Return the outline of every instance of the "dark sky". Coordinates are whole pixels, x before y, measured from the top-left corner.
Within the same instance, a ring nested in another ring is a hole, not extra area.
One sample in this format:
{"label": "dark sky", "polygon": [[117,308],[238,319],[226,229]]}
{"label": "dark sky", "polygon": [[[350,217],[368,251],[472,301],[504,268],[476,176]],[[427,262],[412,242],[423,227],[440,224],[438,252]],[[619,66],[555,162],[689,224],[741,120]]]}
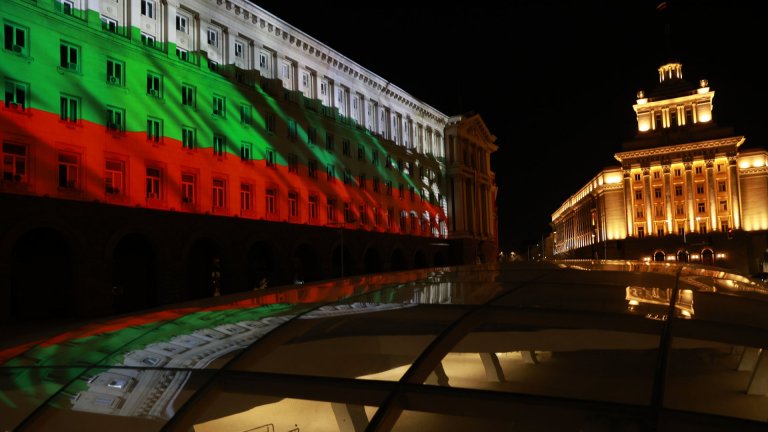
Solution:
{"label": "dark sky", "polygon": [[759,21],[764,15],[757,1],[667,1],[665,9],[656,9],[662,1],[490,1],[438,2],[297,2],[253,1],[257,4],[445,114],[479,113],[496,138],[499,149],[492,157],[492,166],[497,175],[500,248],[522,251],[548,234],[552,212],[605,167],[618,165],[613,155],[621,149],[621,143],[633,139],[636,129],[633,106],[638,89],[651,90],[658,82],[657,67],[674,58],[683,64],[683,78],[694,84],[705,77],[714,91],[714,121],[721,126],[731,126],[748,138],[742,148],[767,147],[768,100],[761,107],[755,100],[766,99],[759,85],[768,78],[762,65],[768,52],[768,23]]}

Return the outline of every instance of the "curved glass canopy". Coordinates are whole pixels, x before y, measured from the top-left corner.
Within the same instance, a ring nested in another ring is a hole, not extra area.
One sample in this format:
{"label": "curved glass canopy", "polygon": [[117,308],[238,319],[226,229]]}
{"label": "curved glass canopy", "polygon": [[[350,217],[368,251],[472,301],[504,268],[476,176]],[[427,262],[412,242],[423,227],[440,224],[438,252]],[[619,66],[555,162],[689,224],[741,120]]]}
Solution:
{"label": "curved glass canopy", "polygon": [[762,283],[718,269],[662,263],[565,261],[540,264],[504,263],[400,272],[242,293],[88,323],[27,340],[17,337],[0,344],[0,430],[154,431],[459,431],[476,430],[557,431],[764,430],[768,425],[768,288]]}

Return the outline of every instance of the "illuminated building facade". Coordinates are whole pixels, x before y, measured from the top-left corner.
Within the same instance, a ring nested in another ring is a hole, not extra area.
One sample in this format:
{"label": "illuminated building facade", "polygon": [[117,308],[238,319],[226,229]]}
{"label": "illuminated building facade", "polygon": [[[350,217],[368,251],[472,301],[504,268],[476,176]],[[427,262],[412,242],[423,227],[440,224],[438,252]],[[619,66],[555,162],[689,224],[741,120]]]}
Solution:
{"label": "illuminated building facade", "polygon": [[[3,285],[1,317],[46,315],[58,308],[88,315],[111,309],[122,310],[210,295],[210,273],[220,261],[223,292],[254,288],[265,278],[273,285],[361,273],[463,263],[476,256],[494,256],[497,245],[495,218],[495,185],[488,161],[495,141],[478,116],[449,117],[259,7],[245,1],[71,0],[10,1],[2,2],[3,47],[0,75],[4,88],[0,124],[3,163],[0,196],[5,211],[1,221],[0,277],[11,282]],[[455,151],[474,151],[471,167],[462,167],[468,159],[456,158],[446,165],[446,134],[451,132]],[[448,190],[452,178],[468,173],[480,179]],[[29,286],[51,295],[47,301]],[[462,134],[482,130],[482,137]]]}
{"label": "illuminated building facade", "polygon": [[709,88],[707,80],[700,80],[697,88],[683,80],[681,63],[672,62],[658,68],[660,84],[650,94],[640,90],[634,109],[637,116],[638,132],[634,140],[624,143],[622,150],[614,156],[622,166],[603,170],[552,215],[552,252],[557,257],[600,258],[626,258],[662,261],[700,262],[751,272],[761,270],[765,245],[765,231],[768,227],[768,153],[761,149],[740,150],[746,138],[735,134],[731,128],[718,127],[713,120],[714,91]]}

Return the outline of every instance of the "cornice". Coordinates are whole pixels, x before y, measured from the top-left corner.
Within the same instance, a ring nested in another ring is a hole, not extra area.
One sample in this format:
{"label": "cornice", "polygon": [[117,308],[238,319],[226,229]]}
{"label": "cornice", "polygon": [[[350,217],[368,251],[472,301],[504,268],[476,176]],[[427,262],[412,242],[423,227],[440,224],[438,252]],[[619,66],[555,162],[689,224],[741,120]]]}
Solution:
{"label": "cornice", "polygon": [[726,138],[670,146],[656,147],[639,150],[628,151],[616,153],[614,157],[620,162],[626,159],[646,158],[650,157],[666,155],[677,153],[694,152],[703,150],[714,149],[725,146],[735,146],[737,147],[743,143],[745,138],[742,136],[735,136]]}

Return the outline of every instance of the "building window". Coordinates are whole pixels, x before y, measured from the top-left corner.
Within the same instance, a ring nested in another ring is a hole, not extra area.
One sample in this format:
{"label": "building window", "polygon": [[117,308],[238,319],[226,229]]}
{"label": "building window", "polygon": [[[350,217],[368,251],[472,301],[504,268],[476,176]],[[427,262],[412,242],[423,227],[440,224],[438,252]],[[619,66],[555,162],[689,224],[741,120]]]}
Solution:
{"label": "building window", "polygon": [[642,200],[642,190],[635,190],[635,200]]}
{"label": "building window", "polygon": [[327,175],[327,181],[332,182],[334,181],[335,177],[335,168],[333,164],[328,164],[326,165]]}
{"label": "building window", "polygon": [[188,27],[189,19],[186,15],[177,14],[176,17],[176,30],[186,34],[187,32],[188,34]]}
{"label": "building window", "polygon": [[185,84],[182,84],[181,94],[182,96],[182,105],[191,107],[195,107],[196,103],[196,87]]}
{"label": "building window", "polygon": [[675,168],[674,172],[675,176],[676,177],[680,177],[681,175],[681,169],[679,168]]}
{"label": "building window", "polygon": [[307,144],[317,144],[317,129],[316,129],[312,126],[308,126],[307,129]]}
{"label": "building window", "polygon": [[224,156],[226,143],[226,139],[225,136],[218,134],[214,134],[213,141],[213,151],[214,155],[220,157]]}
{"label": "building window", "polygon": [[334,151],[335,147],[335,142],[334,135],[330,133],[326,132],[326,149],[329,151]]}
{"label": "building window", "polygon": [[701,202],[700,201],[697,205],[698,213],[705,213],[706,211],[705,203]]}
{"label": "building window", "polygon": [[719,181],[718,184],[718,191],[721,192],[725,192],[727,191],[726,186],[726,182],[722,181]]}
{"label": "building window", "polygon": [[299,210],[298,206],[299,198],[297,192],[292,191],[288,193],[288,202],[289,218],[294,220],[299,218]]}
{"label": "building window", "polygon": [[310,178],[317,179],[317,160],[315,159],[308,159],[307,163],[308,175]]}
{"label": "building window", "polygon": [[359,217],[360,223],[364,225],[368,223],[367,212],[366,206],[364,204],[360,204],[358,208]]}
{"label": "building window", "polygon": [[295,120],[289,118],[288,123],[288,137],[291,141],[295,141],[297,138],[297,125]]}
{"label": "building window", "polygon": [[640,181],[641,179],[641,175],[640,173],[636,173],[634,176],[634,180],[636,181]]}
{"label": "building window", "polygon": [[727,205],[727,201],[725,200],[721,200],[719,203],[720,207],[720,211],[726,211],[728,210]]}
{"label": "building window", "polygon": [[265,194],[266,204],[265,206],[267,215],[273,216],[277,214],[276,200],[277,198],[277,190],[274,188],[267,188]]}
{"label": "building window", "polygon": [[378,177],[373,177],[373,191],[376,192],[380,192],[380,181]]}
{"label": "building window", "polygon": [[125,67],[123,62],[112,59],[108,59],[106,66],[106,75],[107,83],[118,86],[124,86],[124,75]]}
{"label": "building window", "polygon": [[275,114],[270,112],[266,113],[265,122],[265,127],[266,131],[271,133],[275,133],[276,128],[275,123]]}
{"label": "building window", "polygon": [[654,171],[653,176],[654,179],[659,179],[660,177],[660,175],[659,171]]}
{"label": "building window", "polygon": [[701,165],[695,167],[695,173],[698,174],[702,174],[703,170]]}
{"label": "building window", "polygon": [[151,141],[160,142],[162,137],[162,121],[158,119],[152,118],[147,118],[147,140]]}
{"label": "building window", "polygon": [[146,33],[142,32],[141,33],[141,41],[143,45],[150,47],[155,47],[155,37]]}
{"label": "building window", "polygon": [[118,32],[118,24],[117,20],[104,16],[102,16],[101,19],[102,25],[102,29],[109,32],[116,33]]}
{"label": "building window", "polygon": [[654,188],[654,197],[657,198],[657,199],[662,197],[662,192],[661,188]]}
{"label": "building window", "polygon": [[266,166],[271,168],[275,168],[275,154],[273,149],[269,148],[265,149],[265,158]]}
{"label": "building window", "polygon": [[123,133],[125,130],[125,113],[123,109],[111,106],[107,106],[106,111],[106,123],[107,129],[113,132],[119,133]]}
{"label": "building window", "polygon": [[361,173],[360,175],[359,173],[358,184],[358,185],[360,189],[365,189],[366,187],[366,175],[365,173]]}
{"label": "building window", "polygon": [[659,205],[656,205],[655,208],[655,216],[658,217],[663,217],[664,215],[664,213],[663,206]]}
{"label": "building window", "polygon": [[352,178],[351,169],[347,168],[344,170],[343,177],[343,181],[345,185],[347,185],[351,184],[352,180]]}
{"label": "building window", "polygon": [[184,204],[194,204],[196,200],[195,199],[196,179],[193,174],[183,173],[181,182],[182,202]]}
{"label": "building window", "polygon": [[182,148],[189,150],[193,150],[196,146],[196,132],[194,128],[188,127],[182,127]]}
{"label": "building window", "polygon": [[226,208],[226,184],[225,180],[221,179],[213,179],[212,192],[213,207],[220,209]]}
{"label": "building window", "polygon": [[349,202],[345,202],[343,205],[344,221],[346,223],[350,223],[354,221],[351,206]]}
{"label": "building window", "polygon": [[643,219],[644,215],[643,216],[643,211],[642,207],[637,207],[636,210],[636,218],[639,219]]}
{"label": "building window", "polygon": [[684,205],[682,204],[677,204],[676,207],[676,215],[679,216],[684,216],[685,214]]}
{"label": "building window", "polygon": [[696,187],[696,193],[700,195],[704,194],[704,185],[702,184],[697,184]]}
{"label": "building window", "polygon": [[640,226],[637,229],[638,238],[644,238],[644,227]]}
{"label": "building window", "polygon": [[392,182],[391,180],[387,180],[386,183],[386,194],[390,196],[392,196],[393,193]]}
{"label": "building window", "polygon": [[358,146],[357,152],[358,154],[358,160],[361,161],[365,161],[365,147],[361,146]]}
{"label": "building window", "polygon": [[704,221],[700,221],[699,226],[699,232],[702,234],[706,234],[707,232],[707,223]]}
{"label": "building window", "polygon": [[288,169],[290,173],[298,173],[298,157],[295,153],[290,153],[287,158],[288,160]]}
{"label": "building window", "polygon": [[374,225],[378,226],[381,225],[381,211],[378,210],[380,209],[374,208],[372,210],[374,217]]}
{"label": "building window", "polygon": [[80,159],[79,155],[67,153],[60,153],[58,156],[58,187],[64,189],[75,190],[79,190],[79,177]]}
{"label": "building window", "polygon": [[393,167],[392,160],[391,156],[387,155],[386,158],[385,167],[387,168],[391,168]]}
{"label": "building window", "polygon": [[225,101],[224,97],[218,95],[214,95],[212,104],[213,114],[214,116],[218,116],[224,118],[225,116]]}
{"label": "building window", "polygon": [[[728,221],[721,221],[721,231],[727,233],[729,230],[729,225]],[[728,235],[731,236],[733,235],[731,234]],[[730,238],[732,237],[728,237]]]}
{"label": "building window", "polygon": [[149,18],[153,18],[154,20],[155,14],[155,2],[152,0],[141,0],[141,15],[143,15]]}
{"label": "building window", "polygon": [[244,46],[243,42],[235,41],[234,46],[234,53],[235,57],[239,58],[243,58],[244,56]]}
{"label": "building window", "polygon": [[146,195],[147,199],[162,199],[162,192],[161,188],[162,182],[162,172],[159,168],[147,167],[146,172]]}
{"label": "building window", "polygon": [[351,144],[349,140],[345,139],[342,140],[342,145],[343,155],[348,157],[351,156]]}
{"label": "building window", "polygon": [[242,124],[251,124],[252,119],[251,112],[251,108],[249,105],[243,104],[240,107],[240,120]]}
{"label": "building window", "polygon": [[240,205],[242,211],[252,211],[252,188],[251,184],[241,183],[240,190]]}
{"label": "building window", "polygon": [[217,30],[212,28],[208,28],[207,33],[207,43],[212,46],[217,47],[218,45],[218,32]]}
{"label": "building window", "polygon": [[685,224],[678,224],[677,232],[679,236],[684,236],[685,234]]}
{"label": "building window", "polygon": [[334,222],[336,219],[336,203],[335,199],[333,199],[329,198],[328,200],[327,198],[327,218],[328,222]]}
{"label": "building window", "polygon": [[190,58],[189,51],[183,48],[177,46],[175,52],[176,50],[176,55],[179,59],[183,61],[188,62],[190,61]]}
{"label": "building window", "polygon": [[318,217],[318,195],[310,195],[308,199],[308,216],[310,221],[316,221]]}
{"label": "building window", "polygon": [[4,23],[4,48],[7,50],[20,55],[27,56],[28,54],[28,31],[26,28],[10,23]]}
{"label": "building window", "polygon": [[60,119],[67,122],[76,123],[79,118],[79,98],[74,97],[66,95],[62,95],[60,98]]}
{"label": "building window", "polygon": [[372,165],[377,166],[379,162],[379,154],[377,150],[372,150],[372,157],[371,161]]}
{"label": "building window", "polygon": [[404,191],[404,184],[400,183],[398,187],[399,197],[401,199],[403,199],[405,194]]}
{"label": "building window", "polygon": [[665,233],[663,225],[661,225],[657,227],[657,236],[661,236],[660,237],[665,235]]}
{"label": "building window", "polygon": [[683,196],[683,189],[682,185],[675,185],[675,195],[676,197],[680,197]]}
{"label": "building window", "polygon": [[80,64],[79,60],[80,56],[80,48],[74,45],[65,42],[61,42],[60,47],[60,67],[67,70],[74,71],[80,71]]}
{"label": "building window", "polygon": [[244,162],[245,161],[251,160],[252,150],[252,144],[248,142],[242,142],[241,145],[241,158]]}
{"label": "building window", "polygon": [[8,182],[26,182],[27,151],[26,146],[8,143],[4,143],[2,148],[3,152],[2,179]]}
{"label": "building window", "polygon": [[393,228],[393,224],[395,217],[395,213],[394,208],[390,207],[387,210],[387,224],[386,222],[387,229],[391,230]]}
{"label": "building window", "polygon": [[146,78],[146,86],[147,94],[154,97],[162,98],[162,76],[154,73],[148,72]]}
{"label": "building window", "polygon": [[27,93],[28,89],[28,84],[10,80],[6,80],[5,83],[5,99],[4,99],[6,108],[23,111],[28,107],[27,104],[28,97]]}
{"label": "building window", "polygon": [[105,162],[105,193],[112,195],[124,195],[125,193],[124,187],[125,181],[125,166],[124,162],[119,160],[107,159]]}

